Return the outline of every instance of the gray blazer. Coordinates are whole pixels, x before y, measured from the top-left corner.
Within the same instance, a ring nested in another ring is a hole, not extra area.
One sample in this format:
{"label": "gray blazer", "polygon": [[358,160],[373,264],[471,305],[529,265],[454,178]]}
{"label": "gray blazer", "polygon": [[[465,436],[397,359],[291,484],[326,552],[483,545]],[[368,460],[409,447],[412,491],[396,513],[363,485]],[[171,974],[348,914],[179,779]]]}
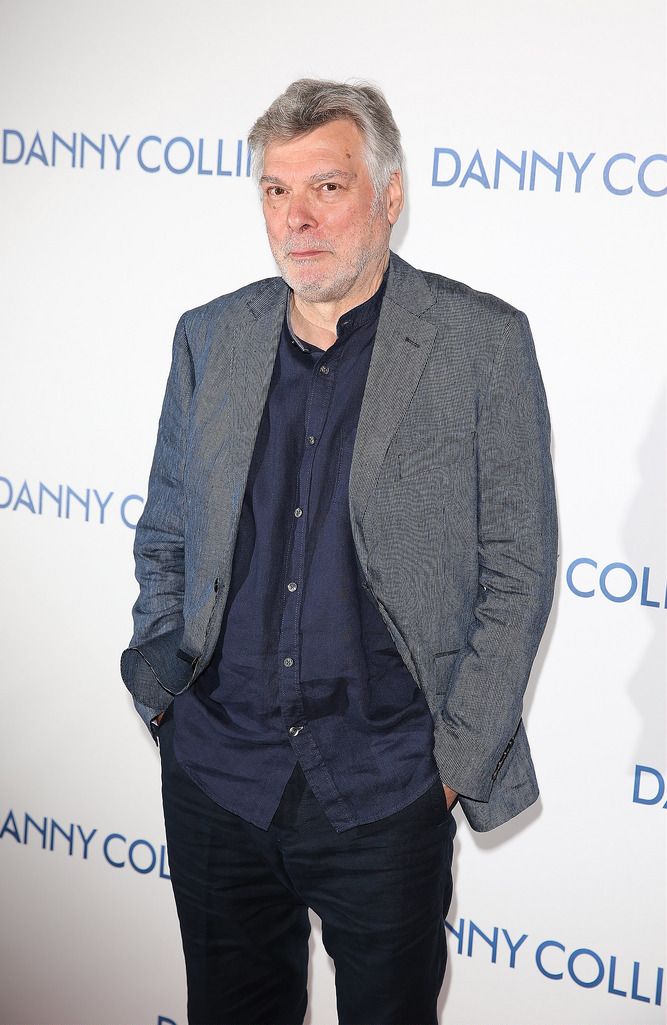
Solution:
{"label": "gray blazer", "polygon": [[[349,518],[362,576],[409,671],[423,691],[434,719],[434,754],[442,780],[459,793],[462,809],[475,830],[488,830],[511,818],[537,799],[538,789],[522,718],[522,699],[552,601],[557,555],[557,525],[547,404],[526,315],[501,300],[436,274],[420,272],[393,254],[359,419],[349,479]],[[280,336],[288,291],[283,279],[271,277],[185,313],[178,323],[145,507],[138,523],[134,548],[140,592],[133,609],[134,634],[121,659],[121,674],[145,723],[194,682],[211,659],[221,625],[246,479]]]}

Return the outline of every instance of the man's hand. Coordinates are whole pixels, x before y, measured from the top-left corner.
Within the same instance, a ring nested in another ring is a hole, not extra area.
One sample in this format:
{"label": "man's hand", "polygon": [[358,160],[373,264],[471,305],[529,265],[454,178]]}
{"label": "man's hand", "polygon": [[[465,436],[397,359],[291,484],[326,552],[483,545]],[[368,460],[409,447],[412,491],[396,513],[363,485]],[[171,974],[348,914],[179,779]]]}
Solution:
{"label": "man's hand", "polygon": [[165,712],[164,711],[155,715],[151,720],[151,726],[157,729],[160,725],[164,716]]}
{"label": "man's hand", "polygon": [[450,810],[458,798],[458,794],[453,790],[446,784],[443,784],[443,788],[445,793],[447,804],[448,810]]}

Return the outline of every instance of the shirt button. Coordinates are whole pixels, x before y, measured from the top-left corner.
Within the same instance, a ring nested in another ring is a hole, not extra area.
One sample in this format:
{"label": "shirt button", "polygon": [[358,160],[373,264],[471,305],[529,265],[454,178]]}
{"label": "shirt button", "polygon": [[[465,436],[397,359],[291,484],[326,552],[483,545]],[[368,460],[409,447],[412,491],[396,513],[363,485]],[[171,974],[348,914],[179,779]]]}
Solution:
{"label": "shirt button", "polygon": [[297,583],[293,581],[292,581],[288,583],[287,587],[288,591],[293,592],[297,590]]}
{"label": "shirt button", "polygon": [[325,375],[329,373],[329,368],[327,365],[324,365],[320,366],[319,371],[320,373]]}
{"label": "shirt button", "polygon": [[311,445],[315,444],[316,438],[315,440],[315,436],[311,435],[307,435],[307,441],[309,445]]}
{"label": "shirt button", "polygon": [[297,507],[294,511],[294,516],[298,518],[302,516],[303,512],[303,510],[299,507]]}
{"label": "shirt button", "polygon": [[290,657],[285,657],[283,661],[284,666],[289,667],[293,666],[294,664],[294,660]]}
{"label": "shirt button", "polygon": [[291,736],[297,736],[304,728],[303,724],[297,724],[290,727],[288,731]]}

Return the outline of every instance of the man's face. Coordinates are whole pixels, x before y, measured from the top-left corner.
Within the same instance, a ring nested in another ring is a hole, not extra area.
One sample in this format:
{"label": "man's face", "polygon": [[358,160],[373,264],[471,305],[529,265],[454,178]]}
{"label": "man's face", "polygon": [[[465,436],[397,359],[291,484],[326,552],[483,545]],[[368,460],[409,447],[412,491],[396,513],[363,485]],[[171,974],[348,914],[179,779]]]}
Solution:
{"label": "man's face", "polygon": [[392,176],[392,182],[377,204],[365,160],[363,137],[355,124],[348,120],[336,120],[291,141],[270,143],[266,148],[261,182],[264,215],[270,247],[283,277],[298,297],[314,302],[329,302],[342,300],[375,274],[385,260],[389,245],[390,227],[398,217],[402,204],[402,192],[399,174]]}

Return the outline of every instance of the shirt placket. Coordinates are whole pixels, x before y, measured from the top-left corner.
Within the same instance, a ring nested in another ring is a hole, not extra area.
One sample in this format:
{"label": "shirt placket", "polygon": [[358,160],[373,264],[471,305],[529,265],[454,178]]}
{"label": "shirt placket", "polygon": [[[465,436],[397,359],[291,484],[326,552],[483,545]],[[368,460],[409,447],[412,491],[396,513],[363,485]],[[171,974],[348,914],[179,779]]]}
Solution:
{"label": "shirt placket", "polygon": [[291,524],[291,543],[287,547],[287,555],[282,584],[285,590],[279,640],[279,694],[282,719],[287,735],[305,773],[312,772],[311,785],[321,800],[339,802],[341,798],[326,766],[306,718],[301,683],[300,623],[304,590],[306,542],[310,516],[310,495],[314,463],[333,397],[340,354],[329,349],[319,357],[312,368],[310,385],[306,404],[302,456],[297,478],[297,502]]}

